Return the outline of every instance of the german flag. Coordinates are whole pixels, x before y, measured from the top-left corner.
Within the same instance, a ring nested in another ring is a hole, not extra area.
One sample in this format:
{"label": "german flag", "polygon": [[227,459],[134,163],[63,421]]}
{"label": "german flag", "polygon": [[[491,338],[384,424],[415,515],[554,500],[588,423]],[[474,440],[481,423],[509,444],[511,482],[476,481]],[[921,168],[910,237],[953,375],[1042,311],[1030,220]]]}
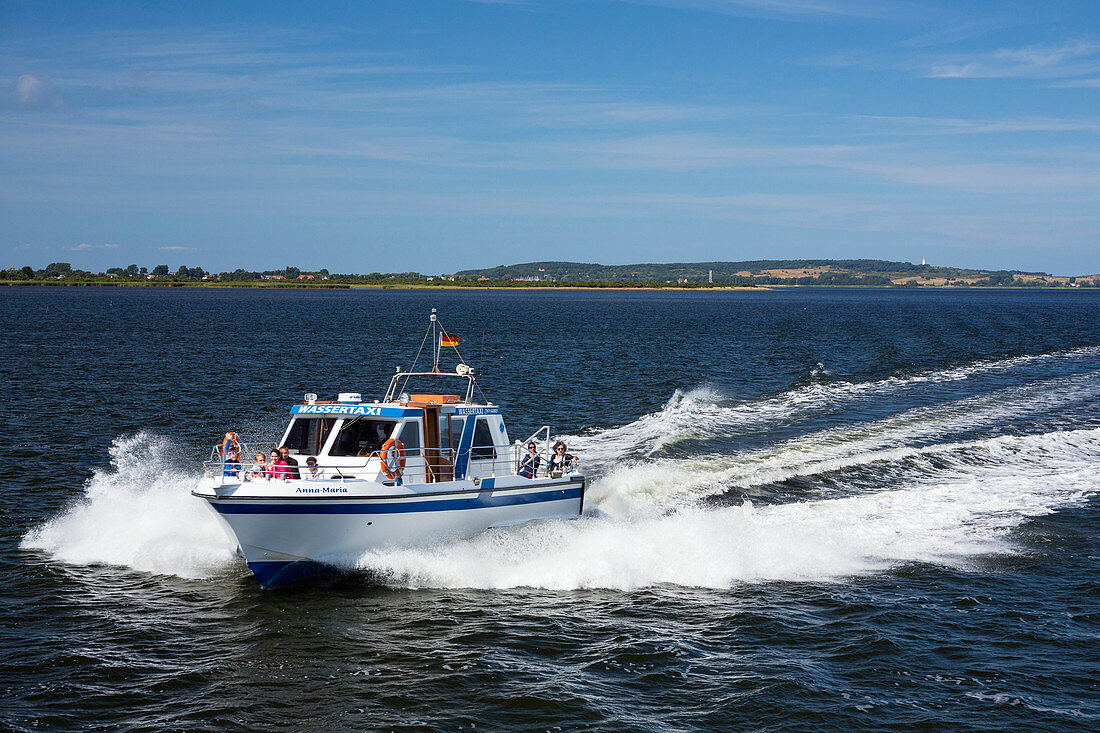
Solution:
{"label": "german flag", "polygon": [[442,334],[440,338],[440,345],[443,347],[455,347],[460,343],[460,339],[457,335]]}

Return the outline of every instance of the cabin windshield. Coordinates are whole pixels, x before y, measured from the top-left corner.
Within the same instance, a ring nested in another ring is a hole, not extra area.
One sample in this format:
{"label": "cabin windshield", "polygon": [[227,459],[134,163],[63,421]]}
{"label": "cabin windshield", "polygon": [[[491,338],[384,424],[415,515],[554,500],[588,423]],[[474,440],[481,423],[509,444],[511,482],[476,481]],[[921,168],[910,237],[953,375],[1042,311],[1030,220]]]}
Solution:
{"label": "cabin windshield", "polygon": [[336,421],[334,418],[295,418],[289,426],[283,444],[293,453],[311,455],[319,454],[329,433]]}
{"label": "cabin windshield", "polygon": [[341,428],[329,453],[332,456],[352,456],[365,457],[380,450],[385,441],[390,437],[397,423],[391,420],[375,420],[363,418],[357,418],[346,421]]}

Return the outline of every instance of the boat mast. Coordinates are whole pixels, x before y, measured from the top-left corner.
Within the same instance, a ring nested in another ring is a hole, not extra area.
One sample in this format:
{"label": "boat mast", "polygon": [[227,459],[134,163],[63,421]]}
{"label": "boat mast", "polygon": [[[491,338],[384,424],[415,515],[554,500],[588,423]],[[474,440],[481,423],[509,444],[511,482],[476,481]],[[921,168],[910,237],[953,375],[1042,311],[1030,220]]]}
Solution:
{"label": "boat mast", "polygon": [[437,331],[437,309],[432,307],[430,318],[430,328],[432,332],[432,336],[434,348],[434,361],[432,369],[433,373],[439,373],[439,363],[441,347],[441,340],[438,336]]}

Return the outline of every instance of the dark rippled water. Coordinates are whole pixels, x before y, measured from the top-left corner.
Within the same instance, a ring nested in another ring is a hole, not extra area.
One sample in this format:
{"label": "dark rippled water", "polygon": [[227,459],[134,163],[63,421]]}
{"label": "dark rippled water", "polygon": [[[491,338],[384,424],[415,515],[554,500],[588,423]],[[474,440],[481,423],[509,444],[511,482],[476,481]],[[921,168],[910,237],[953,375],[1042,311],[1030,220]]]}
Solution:
{"label": "dark rippled water", "polygon": [[[758,293],[314,292],[44,288],[0,288],[5,470],[0,539],[0,729],[275,729],[494,730],[1094,730],[1100,726],[1100,511],[1100,292],[790,290]],[[379,397],[395,364],[409,363],[433,305],[481,372],[484,391],[504,407],[514,437],[549,422],[581,455],[592,484],[583,519],[500,530],[457,544],[364,555],[334,584],[284,591],[260,591],[203,505],[188,495],[212,441],[232,427],[254,441],[272,440],[301,393],[355,390]]]}

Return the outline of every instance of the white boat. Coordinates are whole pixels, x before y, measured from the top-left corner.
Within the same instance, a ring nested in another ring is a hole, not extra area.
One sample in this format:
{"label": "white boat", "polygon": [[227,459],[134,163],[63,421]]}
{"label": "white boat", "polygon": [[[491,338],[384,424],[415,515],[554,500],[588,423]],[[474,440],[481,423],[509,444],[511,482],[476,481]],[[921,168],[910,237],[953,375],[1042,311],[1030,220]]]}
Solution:
{"label": "white boat", "polygon": [[[228,433],[206,463],[202,485],[191,493],[209,503],[262,587],[293,583],[327,565],[345,567],[369,550],[424,545],[473,536],[488,529],[543,519],[577,518],[582,512],[586,481],[573,462],[560,471],[531,470],[520,462],[530,441],[537,443],[542,470],[550,453],[550,427],[543,426],[526,441],[511,444],[500,408],[487,400],[475,401],[475,392],[480,393],[472,368],[459,361],[451,373],[439,370],[441,352],[459,341],[441,328],[434,309],[422,348],[430,336],[435,358],[430,371],[398,368],[383,399],[365,403],[358,393],[341,393],[336,401],[320,401],[314,393],[290,408],[291,419],[279,444],[286,447],[298,466],[270,467],[251,462],[253,455],[234,433]],[[460,384],[465,394],[450,394],[446,388],[409,394],[409,383]],[[317,459],[313,470],[306,465],[310,457]]]}

